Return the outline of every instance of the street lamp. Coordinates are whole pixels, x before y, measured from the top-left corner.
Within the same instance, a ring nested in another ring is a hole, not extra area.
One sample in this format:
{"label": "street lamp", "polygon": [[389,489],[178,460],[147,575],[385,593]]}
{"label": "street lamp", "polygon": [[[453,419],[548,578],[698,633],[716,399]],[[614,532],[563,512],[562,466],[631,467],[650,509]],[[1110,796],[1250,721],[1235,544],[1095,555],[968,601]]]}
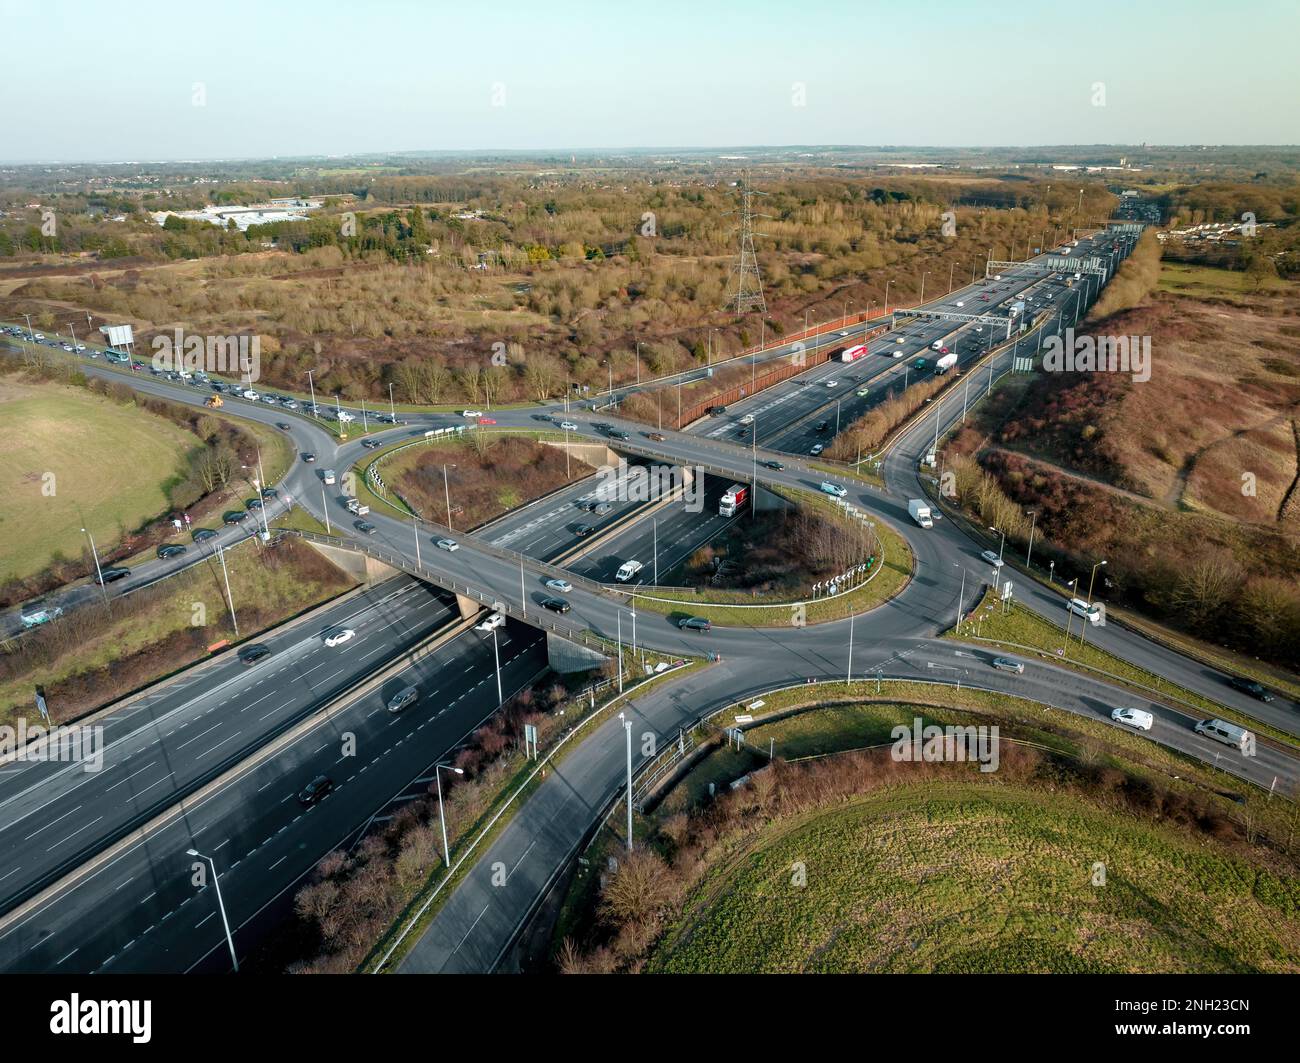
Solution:
{"label": "street lamp", "polygon": [[199,853],[195,848],[191,848],[186,851],[189,856],[206,861],[212,869],[213,881],[218,904],[232,961],[234,972],[238,974],[238,963],[232,936],[220,888],[218,875],[214,859]]}
{"label": "street lamp", "polygon": [[921,278],[920,295],[918,302],[918,306],[923,305],[924,301],[924,295],[925,281],[930,271],[924,271]]}
{"label": "street lamp", "polygon": [[447,770],[459,775],[464,775],[463,769],[439,761],[435,766],[435,776],[443,842],[445,866],[450,868],[450,859],[445,819],[445,811],[441,792],[440,777],[440,770]]}
{"label": "street lamp", "polygon": [[626,772],[627,824],[627,848],[630,853],[633,847],[633,816],[632,793],[632,722],[625,712],[620,712],[618,719],[622,720],[626,735]]}
{"label": "street lamp", "polygon": [[1032,549],[1036,524],[1037,511],[1031,511],[1030,514],[1032,519],[1031,524],[1031,533],[1029,538],[1029,542],[1026,559],[1026,568],[1030,567],[1030,560],[1032,553]]}
{"label": "street lamp", "polygon": [[1003,551],[1005,544],[1005,531],[993,526],[989,526],[987,530],[999,532],[1001,536],[1001,540],[998,558],[1000,562],[1003,557]]}
{"label": "street lamp", "polygon": [[[449,530],[453,530],[451,521],[452,517],[449,496],[448,463],[443,463],[445,500],[447,512],[447,526]],[[452,463],[449,467],[457,467],[456,463]],[[566,431],[566,441],[567,439],[567,429]]]}

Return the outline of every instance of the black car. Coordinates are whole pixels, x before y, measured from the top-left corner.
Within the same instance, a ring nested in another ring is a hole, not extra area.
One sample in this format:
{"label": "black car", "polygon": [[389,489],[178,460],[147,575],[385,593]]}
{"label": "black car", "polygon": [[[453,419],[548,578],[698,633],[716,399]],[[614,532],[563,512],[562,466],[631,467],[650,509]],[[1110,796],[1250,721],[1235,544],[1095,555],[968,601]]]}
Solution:
{"label": "black car", "polygon": [[596,530],[594,527],[588,524],[579,524],[574,529],[574,534],[578,537],[586,537]]}
{"label": "black car", "polygon": [[693,617],[681,619],[678,623],[679,628],[683,630],[692,630],[706,632],[711,631],[711,623],[707,618]]}
{"label": "black car", "polygon": [[1244,677],[1234,676],[1229,678],[1229,683],[1233,688],[1249,694],[1262,702],[1272,702],[1274,698],[1263,685],[1256,681]]}
{"label": "black car", "polygon": [[261,497],[264,499],[270,499],[278,497],[278,489],[274,487],[264,487],[261,492]]}
{"label": "black car", "polygon": [[277,428],[284,431],[291,431],[291,425],[285,422],[277,422],[276,425]]}
{"label": "black car", "polygon": [[611,430],[608,434],[610,438],[618,440],[629,440],[631,435],[627,431],[615,430]]}
{"label": "black car", "polygon": [[302,460],[306,463],[314,463],[316,460],[316,454],[309,452],[304,452],[302,455]]}
{"label": "black car", "polygon": [[240,662],[246,665],[251,665],[269,656],[272,651],[268,646],[261,644],[247,646],[239,655]]}
{"label": "black car", "polygon": [[818,432],[824,432],[830,429],[829,422],[826,420],[820,420],[815,426],[815,430]]}
{"label": "black car", "polygon": [[215,538],[217,534],[214,530],[203,528],[199,528],[192,531],[192,540],[197,543],[206,541]]}
{"label": "black car", "polygon": [[101,570],[100,574],[97,578],[101,585],[104,585],[126,577],[130,575],[130,569],[126,567],[108,567]]}
{"label": "black car", "polygon": [[541,600],[540,604],[547,609],[562,614],[569,612],[571,608],[570,604],[564,599],[557,597],[546,597]]}
{"label": "black car", "polygon": [[779,471],[784,469],[785,467],[782,462],[773,460],[764,462],[765,467],[771,470]]}
{"label": "black car", "polygon": [[224,523],[228,525],[236,525],[247,519],[248,513],[241,511],[228,511],[222,515]]}
{"label": "black car", "polygon": [[373,523],[363,520],[359,520],[353,523],[356,529],[364,534],[370,535],[376,533],[376,527]]}
{"label": "black car", "polygon": [[186,554],[186,547],[178,544],[170,544],[158,547],[156,552],[159,559],[165,559]]}
{"label": "black car", "polygon": [[247,501],[246,504],[248,509],[253,510],[261,510],[263,507],[263,501],[259,498],[255,498]]}
{"label": "black car", "polygon": [[378,449],[384,445],[381,441],[373,439],[367,439],[362,441],[362,446],[367,449]]}
{"label": "black car", "polygon": [[298,795],[298,799],[301,804],[308,806],[315,805],[331,792],[334,786],[332,779],[325,775],[321,775],[312,780]]}

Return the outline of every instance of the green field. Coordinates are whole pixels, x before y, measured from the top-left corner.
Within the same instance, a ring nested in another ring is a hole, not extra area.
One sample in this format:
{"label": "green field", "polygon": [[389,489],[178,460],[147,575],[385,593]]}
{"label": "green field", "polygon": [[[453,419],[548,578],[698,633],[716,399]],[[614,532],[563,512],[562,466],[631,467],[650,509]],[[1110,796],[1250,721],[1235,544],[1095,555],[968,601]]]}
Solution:
{"label": "green field", "polygon": [[[1300,971],[1300,878],[1207,845],[1205,840],[1078,800],[1077,795],[988,782],[933,782],[874,793],[836,808],[772,822],[710,869],[650,958],[647,970],[662,972],[1102,972]],[[793,884],[795,865],[806,867],[806,885]],[[1105,884],[1093,885],[1096,864],[1105,863]]]}
{"label": "green field", "polygon": [[29,385],[7,380],[0,384],[0,451],[7,457],[0,475],[0,581],[40,572],[56,554],[77,558],[88,545],[82,527],[90,529],[99,544],[112,542],[168,508],[167,483],[184,470],[186,454],[201,443],[195,436],[162,419],[130,407],[124,407],[81,390],[49,384]]}
{"label": "green field", "polygon": [[[1254,282],[1244,271],[1236,271],[1169,261],[1161,263],[1158,290],[1200,298],[1211,298],[1238,297],[1254,293]],[[1294,291],[1294,284],[1276,277],[1269,277],[1260,288],[1260,293]]]}

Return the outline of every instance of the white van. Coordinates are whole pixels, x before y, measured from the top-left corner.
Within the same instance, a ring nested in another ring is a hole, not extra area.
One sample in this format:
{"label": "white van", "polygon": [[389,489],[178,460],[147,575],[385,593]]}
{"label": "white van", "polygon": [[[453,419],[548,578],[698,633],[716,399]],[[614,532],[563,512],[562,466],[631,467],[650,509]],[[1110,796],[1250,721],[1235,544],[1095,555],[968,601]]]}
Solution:
{"label": "white van", "polygon": [[1243,753],[1254,750],[1255,738],[1253,734],[1241,727],[1216,718],[1203,720],[1195,724],[1194,729],[1197,733],[1236,748]]}
{"label": "white van", "polygon": [[327,485],[334,485],[336,481],[336,477],[335,470],[331,469],[326,469],[323,473],[323,482]]}
{"label": "white van", "polygon": [[1132,727],[1139,730],[1150,731],[1154,721],[1153,714],[1145,710],[1135,708],[1121,707],[1113,710],[1111,716],[1112,720]]}
{"label": "white van", "polygon": [[630,560],[622,564],[615,574],[615,579],[620,582],[626,582],[630,580],[634,577],[642,570],[643,566],[641,562],[634,560]]}
{"label": "white van", "polygon": [[1088,620],[1092,625],[1100,624],[1103,613],[1101,605],[1097,603],[1090,605],[1083,599],[1072,598],[1068,604],[1068,609],[1072,614],[1083,617]]}
{"label": "white van", "polygon": [[941,350],[943,346],[942,339],[933,341],[930,346],[932,350],[937,351]]}

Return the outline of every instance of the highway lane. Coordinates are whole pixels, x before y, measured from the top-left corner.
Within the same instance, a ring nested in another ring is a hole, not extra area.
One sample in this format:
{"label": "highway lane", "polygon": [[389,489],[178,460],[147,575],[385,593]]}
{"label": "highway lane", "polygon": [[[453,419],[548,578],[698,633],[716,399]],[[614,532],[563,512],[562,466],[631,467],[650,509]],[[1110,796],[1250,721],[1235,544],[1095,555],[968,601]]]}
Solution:
{"label": "highway lane", "polygon": [[[491,636],[470,630],[346,707],[217,790],[187,805],[186,813],[109,857],[56,899],[0,930],[0,967],[7,971],[183,972],[199,965],[228,971],[229,962],[211,883],[196,887],[189,847],[216,858],[224,900],[243,954],[275,919],[255,921],[329,852],[355,837],[359,828],[401,794],[423,789],[414,780],[429,780],[433,765],[498,708]],[[500,639],[503,692],[509,697],[545,667],[545,639],[528,626],[508,625]],[[296,798],[304,784],[321,773],[331,776],[337,789],[317,805],[305,808]],[[421,700],[398,715],[385,711],[386,699],[406,684],[420,687]],[[344,740],[353,735],[355,755],[346,755]],[[273,913],[277,919],[286,911],[283,902]]]}
{"label": "highway lane", "polygon": [[[453,617],[446,599],[427,586],[403,577],[380,585],[325,610],[309,622],[265,639],[273,654],[248,667],[236,659],[183,674],[177,682],[162,685],[148,697],[97,721],[104,727],[101,769],[87,772],[83,763],[21,760],[6,764],[0,777],[0,848],[11,854],[0,874],[0,912],[8,909],[220,773]],[[353,640],[335,649],[324,645],[324,634],[345,626],[357,632]]]}
{"label": "highway lane", "polygon": [[640,560],[645,567],[628,585],[656,584],[656,570],[660,580],[667,579],[670,572],[698,548],[714,538],[738,519],[750,513],[748,504],[741,513],[729,518],[720,516],[719,505],[722,496],[732,484],[732,479],[706,475],[698,512],[686,499],[671,502],[655,511],[653,517],[640,519],[622,528],[589,554],[564,566],[576,573],[601,583],[612,583],[619,567],[627,560]]}

